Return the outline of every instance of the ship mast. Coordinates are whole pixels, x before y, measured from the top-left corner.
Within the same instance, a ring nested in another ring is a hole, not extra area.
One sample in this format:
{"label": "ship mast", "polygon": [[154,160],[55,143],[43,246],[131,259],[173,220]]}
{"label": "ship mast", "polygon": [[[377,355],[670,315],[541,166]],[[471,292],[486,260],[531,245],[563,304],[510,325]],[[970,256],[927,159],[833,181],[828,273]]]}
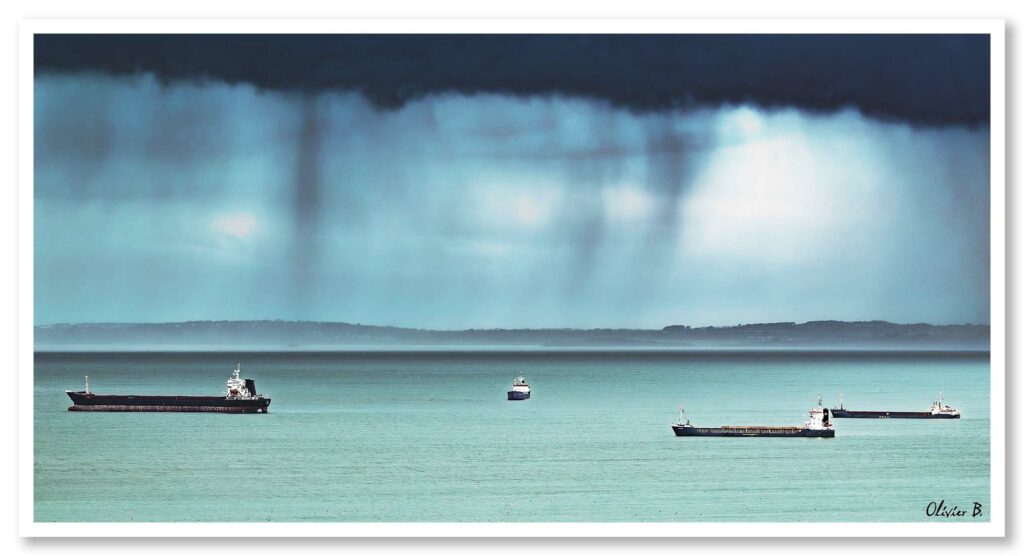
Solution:
{"label": "ship mast", "polygon": [[90,393],[89,389],[88,376],[89,375],[85,375],[85,392],[86,394]]}

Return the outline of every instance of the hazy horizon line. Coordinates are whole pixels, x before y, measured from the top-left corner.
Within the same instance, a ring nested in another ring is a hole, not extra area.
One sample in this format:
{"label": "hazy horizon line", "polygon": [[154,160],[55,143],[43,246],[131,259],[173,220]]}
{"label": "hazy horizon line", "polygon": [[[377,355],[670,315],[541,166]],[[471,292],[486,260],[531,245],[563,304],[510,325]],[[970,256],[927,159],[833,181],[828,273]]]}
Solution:
{"label": "hazy horizon line", "polygon": [[731,324],[690,324],[683,322],[676,322],[653,327],[573,326],[553,326],[527,327],[503,326],[455,328],[440,328],[422,327],[394,324],[374,324],[341,320],[287,319],[275,318],[256,318],[254,319],[195,319],[172,321],[98,321],[35,323],[32,328],[62,326],[105,325],[166,325],[196,323],[278,323],[305,324],[340,324],[380,328],[390,328],[412,330],[442,332],[516,330],[525,331],[566,330],[625,330],[642,331],[661,330],[669,326],[684,326],[695,329],[712,328],[732,328],[746,326],[791,324],[796,325],[831,322],[848,324],[857,323],[875,323],[905,326],[923,325],[932,326],[980,326],[991,327],[990,323],[961,322],[951,323],[935,323],[922,321],[912,322],[897,322],[881,319],[859,320],[827,319],[818,319],[802,321],[773,321],[747,322]]}

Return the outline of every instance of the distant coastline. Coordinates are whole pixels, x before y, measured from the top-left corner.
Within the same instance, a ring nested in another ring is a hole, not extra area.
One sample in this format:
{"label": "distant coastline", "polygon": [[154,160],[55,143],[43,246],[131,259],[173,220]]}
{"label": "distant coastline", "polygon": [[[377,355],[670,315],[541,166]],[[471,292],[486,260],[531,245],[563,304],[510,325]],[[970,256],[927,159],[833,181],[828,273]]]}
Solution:
{"label": "distant coastline", "polygon": [[38,325],[34,329],[36,351],[129,349],[150,350],[251,348],[255,346],[269,350],[321,350],[363,348],[372,349],[454,347],[479,348],[564,348],[711,349],[756,348],[987,351],[990,345],[990,326],[977,324],[937,325],[923,323],[900,324],[883,321],[827,321],[762,323],[715,327],[693,327],[685,325],[670,325],[660,329],[487,329],[437,330],[355,324],[340,322],[258,320],[254,321],[193,321],[174,323],[91,323]]}

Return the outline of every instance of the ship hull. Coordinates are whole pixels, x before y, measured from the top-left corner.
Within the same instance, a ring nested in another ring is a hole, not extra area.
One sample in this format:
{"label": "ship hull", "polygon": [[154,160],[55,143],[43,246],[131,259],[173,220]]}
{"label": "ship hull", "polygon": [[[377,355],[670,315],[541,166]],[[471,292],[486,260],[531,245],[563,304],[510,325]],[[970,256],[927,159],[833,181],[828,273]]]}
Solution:
{"label": "ship hull", "polygon": [[507,399],[510,401],[515,401],[526,400],[530,398],[530,392],[507,391]]}
{"label": "ship hull", "polygon": [[831,412],[833,418],[868,418],[883,419],[887,418],[900,419],[959,419],[960,415],[940,414],[934,414],[930,412],[881,411],[854,411],[842,409],[832,409]]}
{"label": "ship hull", "polygon": [[121,412],[203,412],[226,413],[267,413],[271,400],[267,398],[231,399],[220,396],[163,396],[141,395],[103,395],[81,392],[66,392],[74,404],[67,409],[71,411]]}
{"label": "ship hull", "polygon": [[676,436],[683,437],[797,437],[820,438],[832,438],[836,435],[833,429],[811,429],[791,427],[698,427],[673,425],[672,428]]}

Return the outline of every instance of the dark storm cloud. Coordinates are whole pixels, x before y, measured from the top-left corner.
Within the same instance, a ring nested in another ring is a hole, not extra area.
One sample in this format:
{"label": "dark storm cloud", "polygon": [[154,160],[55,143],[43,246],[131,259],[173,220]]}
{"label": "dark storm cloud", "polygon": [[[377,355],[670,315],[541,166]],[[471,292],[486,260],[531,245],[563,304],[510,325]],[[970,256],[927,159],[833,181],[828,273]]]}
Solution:
{"label": "dark storm cloud", "polygon": [[602,100],[637,112],[743,103],[767,107],[796,107],[811,111],[831,111],[852,105],[869,116],[926,125],[985,124],[989,117],[989,37],[983,35],[35,35],[35,58],[37,72],[101,72],[116,75],[152,72],[164,80],[217,80],[250,83],[264,89],[307,92],[330,90],[358,90],[379,108],[397,108],[430,94],[562,95]]}

